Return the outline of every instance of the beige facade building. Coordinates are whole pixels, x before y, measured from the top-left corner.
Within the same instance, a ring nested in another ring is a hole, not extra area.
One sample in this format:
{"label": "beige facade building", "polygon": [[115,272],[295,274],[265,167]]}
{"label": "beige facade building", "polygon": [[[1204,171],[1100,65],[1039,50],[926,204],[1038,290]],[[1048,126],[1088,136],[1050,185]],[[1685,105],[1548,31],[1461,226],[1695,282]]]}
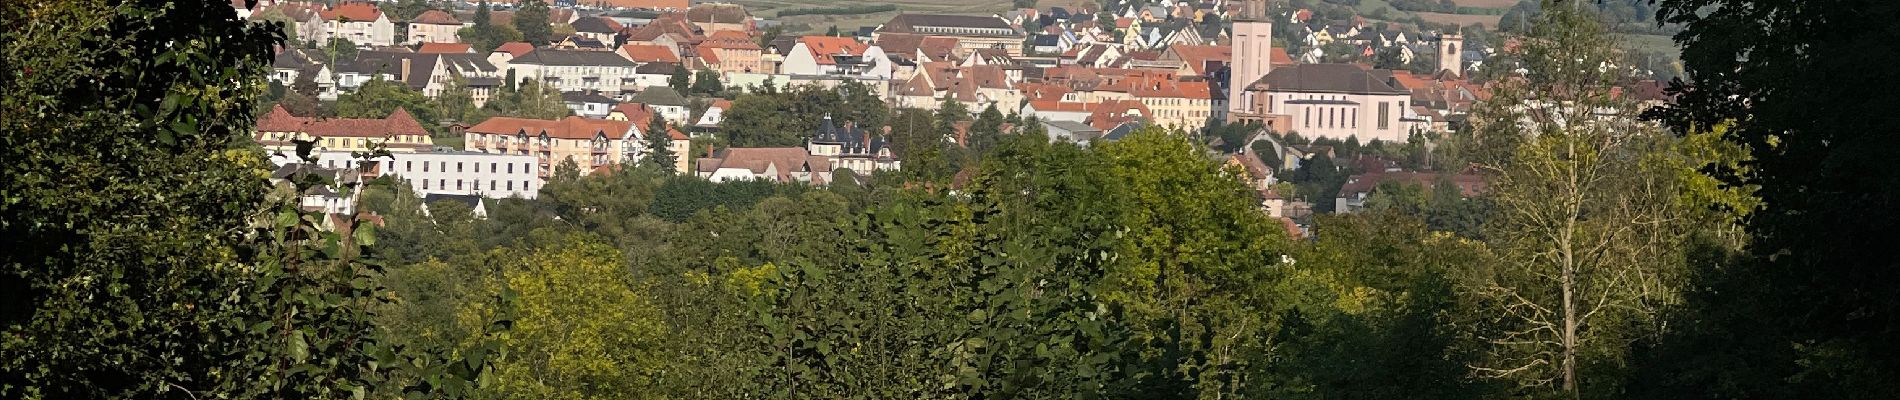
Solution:
{"label": "beige facade building", "polygon": [[[583,175],[608,169],[623,163],[634,163],[649,155],[645,138],[645,124],[631,121],[570,117],[559,120],[542,120],[507,117],[494,117],[468,129],[464,136],[466,150],[483,153],[531,155],[536,157],[542,179],[550,176],[555,168],[565,161],[573,160]],[[674,144],[668,148],[675,151],[676,172],[684,172],[684,149],[690,147],[690,139],[675,130],[668,130]]]}
{"label": "beige facade building", "polygon": [[408,22],[408,36],[404,44],[433,43],[457,43],[461,41],[458,33],[463,27],[462,22],[456,19],[452,14],[439,10],[430,10],[424,12]]}
{"label": "beige facade building", "polygon": [[268,151],[295,154],[297,145],[295,141],[314,141],[316,152],[335,151],[346,152],[367,151],[379,145],[392,152],[411,152],[427,150],[433,147],[429,132],[404,109],[398,108],[384,119],[298,117],[291,115],[283,106],[279,105],[258,119],[254,140]]}

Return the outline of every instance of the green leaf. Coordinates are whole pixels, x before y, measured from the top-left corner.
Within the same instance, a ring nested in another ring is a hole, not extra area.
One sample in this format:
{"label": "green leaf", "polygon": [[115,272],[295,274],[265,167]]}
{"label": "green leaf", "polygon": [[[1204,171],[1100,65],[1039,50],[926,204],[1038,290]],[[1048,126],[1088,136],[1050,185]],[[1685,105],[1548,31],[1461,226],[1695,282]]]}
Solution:
{"label": "green leaf", "polygon": [[375,224],[365,223],[359,220],[353,234],[356,241],[359,246],[371,246],[375,244],[377,235],[376,236]]}
{"label": "green leaf", "polygon": [[305,362],[309,357],[309,353],[308,344],[302,331],[300,330],[292,331],[287,342],[287,351],[290,355],[293,361],[300,363]]}

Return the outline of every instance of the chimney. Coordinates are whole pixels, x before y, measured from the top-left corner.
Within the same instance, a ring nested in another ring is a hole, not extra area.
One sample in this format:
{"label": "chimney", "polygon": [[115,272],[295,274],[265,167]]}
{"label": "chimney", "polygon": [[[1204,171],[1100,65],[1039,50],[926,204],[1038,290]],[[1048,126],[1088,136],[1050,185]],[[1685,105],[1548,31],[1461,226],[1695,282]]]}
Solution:
{"label": "chimney", "polygon": [[410,58],[405,57],[400,60],[400,75],[396,80],[407,83],[410,76],[412,64]]}

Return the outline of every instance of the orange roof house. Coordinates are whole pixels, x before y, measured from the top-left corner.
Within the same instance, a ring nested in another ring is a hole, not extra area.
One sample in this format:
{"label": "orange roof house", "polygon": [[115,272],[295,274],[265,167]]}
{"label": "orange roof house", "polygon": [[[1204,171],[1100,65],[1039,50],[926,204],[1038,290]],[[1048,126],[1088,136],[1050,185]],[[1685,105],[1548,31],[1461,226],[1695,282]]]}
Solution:
{"label": "orange roof house", "polygon": [[680,62],[678,55],[674,53],[673,49],[666,46],[649,44],[631,44],[620,47],[619,54],[639,64],[654,63],[676,63]]}
{"label": "orange roof house", "polygon": [[824,56],[837,55],[860,56],[869,46],[852,38],[844,37],[816,36],[804,36],[799,38],[799,42],[805,44],[815,57],[819,64],[835,64],[835,60]]}
{"label": "orange roof house", "polygon": [[373,3],[361,2],[350,2],[337,5],[321,12],[323,19],[335,21],[345,18],[351,21],[358,21],[363,22],[374,21],[382,17],[383,13],[377,5]]}

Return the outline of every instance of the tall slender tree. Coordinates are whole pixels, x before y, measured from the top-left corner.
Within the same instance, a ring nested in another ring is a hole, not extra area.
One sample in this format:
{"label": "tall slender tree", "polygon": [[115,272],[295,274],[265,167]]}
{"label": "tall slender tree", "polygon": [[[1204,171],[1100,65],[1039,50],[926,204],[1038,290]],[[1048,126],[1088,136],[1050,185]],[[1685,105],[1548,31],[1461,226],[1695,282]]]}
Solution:
{"label": "tall slender tree", "polygon": [[1489,359],[1474,365],[1476,373],[1507,380],[1528,388],[1572,397],[1613,393],[1615,380],[1587,377],[1584,370],[1623,358],[1631,342],[1660,331],[1660,311],[1678,302],[1684,271],[1682,248],[1695,227],[1703,225],[1704,206],[1680,202],[1688,175],[1667,168],[1676,140],[1656,125],[1638,121],[1637,105],[1612,90],[1624,78],[1620,68],[1604,68],[1618,61],[1614,38],[1592,13],[1568,7],[1547,7],[1530,28],[1514,56],[1527,73],[1504,81],[1493,98],[1474,112],[1475,139],[1498,150],[1477,157],[1493,179],[1490,197],[1497,204],[1489,236],[1502,253],[1499,266],[1476,269],[1460,290],[1495,315],[1477,324],[1476,338]]}
{"label": "tall slender tree", "polygon": [[645,130],[646,138],[647,156],[642,160],[642,164],[656,171],[660,171],[665,174],[673,174],[681,172],[676,167],[676,157],[671,148],[671,140],[668,126],[664,118],[656,113],[648,123]]}
{"label": "tall slender tree", "polygon": [[520,7],[515,13],[512,20],[515,30],[519,32],[523,40],[538,47],[547,45],[553,38],[553,31],[549,5],[543,0],[526,0],[520,3]]}

